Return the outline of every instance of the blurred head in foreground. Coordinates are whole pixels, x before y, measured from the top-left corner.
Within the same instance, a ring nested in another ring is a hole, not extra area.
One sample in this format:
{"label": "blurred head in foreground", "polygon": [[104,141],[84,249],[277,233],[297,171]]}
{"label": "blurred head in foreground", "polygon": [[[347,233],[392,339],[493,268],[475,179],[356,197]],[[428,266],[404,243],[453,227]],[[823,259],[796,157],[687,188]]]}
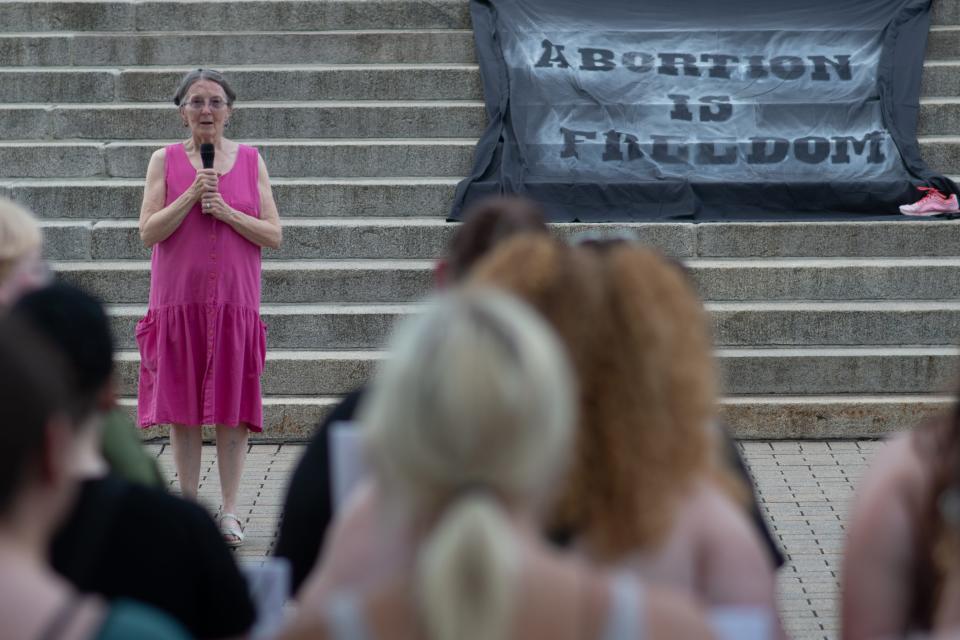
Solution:
{"label": "blurred head in foreground", "polygon": [[361,415],[370,460],[389,504],[414,525],[431,529],[417,559],[419,600],[430,637],[505,638],[514,605],[516,542],[508,519],[532,512],[542,503],[567,458],[574,415],[572,379],[560,346],[547,326],[527,307],[502,293],[476,290],[440,297],[424,314],[405,322],[393,341],[390,360],[376,379]]}
{"label": "blurred head in foreground", "polygon": [[114,392],[112,383],[114,363],[113,358],[114,345],[109,320],[101,302],[86,292],[68,283],[57,282],[25,294],[13,307],[13,314],[22,319],[59,349],[75,372],[74,387],[84,417],[111,409],[114,403]]}
{"label": "blurred head in foreground", "polygon": [[522,197],[510,196],[498,196],[479,201],[466,211],[464,221],[455,231],[448,246],[445,259],[438,262],[435,274],[436,285],[441,288],[462,281],[473,266],[496,246],[512,236],[523,233],[548,234],[548,229],[543,211],[538,203]]}
{"label": "blurred head in foreground", "polygon": [[42,257],[42,236],[36,219],[30,212],[10,200],[0,197],[0,311],[10,306],[25,292],[41,286],[49,281],[49,273]]}
{"label": "blurred head in foreground", "polygon": [[0,404],[4,416],[0,423],[0,527],[23,538],[22,542],[32,544],[42,549],[54,527],[69,505],[75,484],[68,471],[75,446],[74,419],[72,415],[75,407],[66,378],[67,366],[47,342],[18,319],[8,317],[0,319]]}
{"label": "blurred head in foreground", "polygon": [[675,507],[694,481],[711,467],[709,423],[715,412],[716,386],[708,317],[684,273],[657,252],[623,240],[593,242],[575,248],[549,238],[523,237],[509,241],[476,267],[471,281],[484,286],[499,286],[525,300],[542,313],[567,346],[580,383],[579,425],[571,472],[551,525],[563,533],[581,537],[598,557],[612,561],[636,549],[657,545],[670,530]]}
{"label": "blurred head in foreground", "polygon": [[102,447],[104,418],[115,406],[116,398],[113,374],[113,339],[109,322],[103,306],[98,300],[77,287],[66,283],[58,282],[24,295],[13,307],[11,315],[24,321],[51,343],[66,359],[67,364],[71,369],[71,393],[74,399],[74,414],[78,427],[78,445],[72,468],[79,477],[98,476],[107,471],[107,465],[100,452]]}

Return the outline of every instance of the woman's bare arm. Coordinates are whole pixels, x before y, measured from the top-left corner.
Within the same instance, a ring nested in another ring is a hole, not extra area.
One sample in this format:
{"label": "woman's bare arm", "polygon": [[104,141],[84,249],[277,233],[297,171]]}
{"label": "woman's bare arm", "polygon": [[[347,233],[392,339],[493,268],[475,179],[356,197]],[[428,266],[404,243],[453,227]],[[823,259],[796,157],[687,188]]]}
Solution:
{"label": "woman's bare arm", "polygon": [[193,185],[168,206],[163,207],[166,195],[165,172],[165,149],[159,149],[153,153],[148,166],[144,193],[139,220],[139,231],[142,242],[149,248],[169,237],[180,225],[193,206],[199,199],[205,189],[216,189],[218,179],[212,169],[199,171]]}
{"label": "woman's bare arm", "polygon": [[912,590],[911,576],[914,564],[914,529],[909,502],[909,487],[913,454],[911,439],[904,437],[885,447],[872,461],[871,468],[860,485],[848,522],[848,532],[842,572],[842,616],[844,640],[857,640],[871,638],[900,637],[908,627],[908,611]]}
{"label": "woman's bare arm", "polygon": [[749,520],[745,511],[724,492],[710,486],[703,489],[697,499],[697,515],[701,530],[703,543],[699,552],[702,577],[701,589],[706,602],[711,608],[744,607],[768,612],[771,617],[773,637],[786,638],[778,614],[775,570],[768,551],[764,546],[755,527]]}
{"label": "woman's bare arm", "polygon": [[226,205],[219,193],[211,192],[205,193],[202,199],[204,203],[210,202],[211,206],[208,212],[219,220],[228,224],[238,233],[251,242],[259,246],[278,250],[282,241],[282,231],[276,204],[273,197],[269,176],[263,159],[258,156],[259,169],[260,217],[256,218],[233,209]]}

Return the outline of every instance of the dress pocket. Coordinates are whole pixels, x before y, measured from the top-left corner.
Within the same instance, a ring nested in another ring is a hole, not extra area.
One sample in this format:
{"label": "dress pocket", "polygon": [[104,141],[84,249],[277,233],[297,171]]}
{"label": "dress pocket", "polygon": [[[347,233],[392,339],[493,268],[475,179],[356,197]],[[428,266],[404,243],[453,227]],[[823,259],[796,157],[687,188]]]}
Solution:
{"label": "dress pocket", "polygon": [[262,319],[259,322],[260,329],[259,334],[259,360],[258,358],[259,365],[258,374],[262,376],[265,366],[265,362],[267,346],[267,341],[268,327]]}
{"label": "dress pocket", "polygon": [[145,317],[138,322],[135,328],[135,336],[141,360],[141,367],[151,372],[156,372],[158,355],[158,349],[155,318],[152,313],[148,313]]}

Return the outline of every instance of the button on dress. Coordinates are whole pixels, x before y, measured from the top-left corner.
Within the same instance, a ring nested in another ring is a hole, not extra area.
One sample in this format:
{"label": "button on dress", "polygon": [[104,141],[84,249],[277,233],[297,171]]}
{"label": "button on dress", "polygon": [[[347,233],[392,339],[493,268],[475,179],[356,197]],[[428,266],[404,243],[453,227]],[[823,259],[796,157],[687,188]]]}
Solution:
{"label": "button on dress", "polygon": [[[261,377],[266,356],[266,328],[259,315],[261,291],[261,248],[240,235],[227,224],[201,212],[200,202],[193,206],[176,231],[152,248],[150,302],[147,314],[136,326],[136,336],[141,358],[138,401],[138,424],[144,428],[157,424],[214,425],[237,426],[245,422],[254,431],[262,431]],[[254,147],[240,145],[234,167],[219,179],[219,192],[230,207],[252,217],[259,218],[258,153]],[[166,207],[191,186],[197,174],[182,143],[166,147]]]}

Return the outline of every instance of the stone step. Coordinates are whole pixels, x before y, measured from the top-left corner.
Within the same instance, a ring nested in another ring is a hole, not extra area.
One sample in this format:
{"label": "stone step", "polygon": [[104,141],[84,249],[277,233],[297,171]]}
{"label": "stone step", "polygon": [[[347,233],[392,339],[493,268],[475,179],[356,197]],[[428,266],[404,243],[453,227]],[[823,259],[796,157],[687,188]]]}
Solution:
{"label": "stone step", "polygon": [[[918,139],[921,146],[921,153],[928,165],[938,171],[948,174],[960,173],[960,136],[954,135],[939,135],[937,136],[925,136]],[[960,78],[960,70],[958,70],[958,78]]]}
{"label": "stone step", "polygon": [[[716,352],[724,388],[728,395],[788,395],[914,393],[946,392],[955,378],[957,349],[952,347],[917,347],[720,348]],[[299,396],[344,394],[366,381],[386,354],[380,351],[336,351],[268,350],[262,382],[263,395]],[[139,354],[134,351],[118,352],[117,365],[118,392],[122,395],[135,395],[139,368]]]}
{"label": "stone step", "polygon": [[960,96],[960,61],[955,60],[939,60],[935,61],[929,60],[925,63],[920,94],[925,97],[944,96]]}
{"label": "stone step", "polygon": [[934,25],[931,28],[928,38],[928,44],[926,58],[929,60],[940,60],[957,58],[960,54],[960,26],[956,25]]}
{"label": "stone step", "polygon": [[[154,29],[176,30],[195,29],[198,25],[213,31],[241,31],[254,25],[261,30],[294,29],[352,29],[361,27],[390,29],[403,28],[456,28],[465,29],[470,27],[469,4],[464,0],[365,0],[361,3],[354,0],[306,0],[279,2],[269,0],[184,2],[127,0],[39,2],[23,0],[9,1],[0,4],[0,28],[4,31],[142,31]],[[933,3],[933,24],[938,25],[960,25],[960,7],[957,0],[940,0]]]}
{"label": "stone step", "polygon": [[[461,177],[471,172],[477,140],[453,138],[415,139],[364,139],[242,140],[246,144],[257,146],[264,158],[272,178],[320,176],[331,177]],[[87,141],[60,141],[48,142],[24,140],[0,142],[0,178],[41,178],[122,177],[143,179],[152,151],[176,140],[113,142]],[[960,173],[960,136],[925,136],[919,139],[924,157],[933,168],[948,174]]]}
{"label": "stone step", "polygon": [[[468,63],[475,62],[473,36],[470,30],[366,30],[301,32],[279,31],[249,31],[250,24],[243,29],[228,34],[204,31],[117,33],[0,34],[0,61],[7,67],[38,66],[161,66],[202,64],[213,67],[256,64],[269,65],[300,64],[306,61],[315,64],[335,64]],[[165,89],[172,95],[177,83]],[[127,81],[120,81],[121,86],[128,87]]]}
{"label": "stone step", "polygon": [[[716,345],[736,347],[898,345],[939,345],[960,343],[960,301],[868,302],[787,302],[775,303],[750,301],[737,303],[723,302],[707,303],[714,320],[714,340]],[[418,304],[322,305],[303,304],[299,305],[270,304],[262,306],[261,315],[269,327],[268,344],[269,349],[375,349],[384,347],[397,320],[418,312],[420,308]],[[146,314],[147,305],[114,305],[110,309],[114,332],[121,349],[135,349],[134,327],[137,321]]]}
{"label": "stone step", "polygon": [[694,225],[697,236],[697,257],[759,257],[774,258],[807,257],[837,258],[848,257],[944,257],[957,255],[960,239],[960,230],[952,221],[937,221],[935,226],[916,225],[900,217],[892,221],[810,222],[711,223]]}
{"label": "stone step", "polygon": [[[744,396],[721,398],[719,409],[721,418],[738,439],[823,439],[878,438],[911,428],[924,419],[948,411],[955,403],[951,395],[893,395],[871,396],[845,395],[823,396]],[[250,435],[254,441],[307,440],[313,435],[316,425],[328,415],[340,400],[335,396],[300,397],[268,396],[264,399],[264,433]],[[168,428],[163,425],[140,431],[145,440],[168,437]],[[134,419],[136,415],[136,399],[127,397],[120,400],[121,405]]]}
{"label": "stone step", "polygon": [[[227,76],[241,101],[282,100],[308,100],[320,98],[331,100],[481,100],[483,96],[479,68],[473,64],[297,64],[293,65],[224,65],[219,67]],[[0,67],[0,103],[143,102],[169,102],[180,79],[191,67],[162,68],[148,67]],[[960,63],[957,59],[929,60],[924,67],[922,96],[960,96]]]}
{"label": "stone step", "polygon": [[[272,179],[272,189],[282,217],[345,217],[362,216],[398,218],[429,215],[445,217],[449,212],[458,178],[397,178],[350,178]],[[58,179],[0,180],[0,195],[14,199],[46,218],[70,218],[89,219],[95,215],[97,219],[136,219],[139,215],[143,193],[143,178],[133,179]]]}
{"label": "stone step", "polygon": [[[453,138],[419,139],[363,139],[240,140],[245,144],[256,146],[265,160],[271,177],[307,177],[321,175],[328,177],[462,177],[470,172],[477,140]],[[0,142],[0,178],[42,178],[121,177],[143,179],[151,154],[161,146],[181,141],[172,139],[122,142],[78,141],[59,141],[49,142],[28,140]]]}
{"label": "stone step", "polygon": [[937,98],[921,98],[918,126],[918,134],[922,136],[947,135],[955,135],[960,129],[960,97],[941,97]]}
{"label": "stone step", "polygon": [[915,395],[888,394],[879,396],[838,395],[822,396],[745,396],[722,399],[719,413],[736,438],[753,439],[821,439],[880,438],[913,428],[924,420],[951,410],[956,402],[953,395]]}
{"label": "stone step", "polygon": [[956,25],[960,24],[960,3],[956,0],[946,0],[948,1],[934,2],[932,8],[932,25]]}
{"label": "stone step", "polygon": [[290,29],[304,30],[373,28],[386,29],[417,28],[421,29],[470,28],[469,5],[465,0],[335,0],[300,0],[279,2],[272,0],[212,0],[173,2],[168,0],[44,1],[7,0],[0,4],[0,31],[146,31],[160,29],[167,31],[192,30],[200,26],[211,31],[244,31],[254,27],[264,31]]}
{"label": "stone step", "polygon": [[[304,261],[300,262],[274,261],[263,262],[263,302],[268,303],[378,303],[407,302],[421,298],[432,289],[432,261],[400,260],[373,260],[369,261]],[[81,286],[109,303],[141,303],[149,297],[149,263],[137,261],[99,261],[95,262],[62,262],[52,264],[60,277]]]}
{"label": "stone step", "polygon": [[[703,297],[709,301],[861,300],[960,300],[960,258],[792,258],[788,259],[696,258],[687,263]],[[264,303],[391,303],[417,300],[431,291],[433,262],[428,260],[332,260],[274,261],[264,261],[262,297]],[[149,263],[142,261],[80,261],[53,263],[60,277],[87,289],[109,303],[141,303],[149,297]]]}
{"label": "stone step", "polygon": [[[478,67],[471,64],[346,64],[336,65],[304,64],[279,66],[221,66],[240,102],[264,100],[308,100],[320,98],[332,100],[412,100],[483,99]],[[191,66],[172,68],[41,67],[0,68],[0,103],[34,102],[170,102],[181,78]]]}
{"label": "stone step", "polygon": [[[250,438],[254,441],[305,441],[310,439],[321,420],[325,419],[341,400],[340,396],[296,397],[269,396],[263,398],[264,431],[260,433],[251,433]],[[143,440],[150,440],[169,437],[169,426],[163,425],[141,430],[140,435]],[[120,407],[127,411],[132,420],[136,420],[136,410],[137,402],[135,397],[119,398]],[[213,438],[212,429],[204,427],[205,438]]]}
{"label": "stone step", "polygon": [[[449,214],[450,206],[459,178],[386,177],[382,178],[316,178],[294,179],[279,178],[272,180],[274,194],[283,218],[340,217],[357,217],[361,216],[401,218],[429,216],[443,218]],[[43,218],[69,218],[87,220],[94,216],[99,220],[136,219],[139,215],[143,191],[143,179],[57,179],[0,179],[0,195],[17,200],[30,208]],[[924,242],[914,242],[911,238],[917,230],[911,227],[910,231],[896,232],[896,242],[905,242],[915,249],[901,250],[894,241],[885,241],[879,232],[873,246],[861,247],[859,239],[843,233],[839,238],[825,238],[828,248],[846,241],[851,255],[907,255],[905,251],[917,251],[921,255],[953,255],[955,251],[938,242],[932,248],[927,245],[928,234],[922,235]],[[901,229],[885,225],[915,222],[894,218],[892,223],[871,222],[861,228]],[[799,234],[783,230],[794,246],[807,244]],[[740,242],[746,251],[777,252],[778,248],[762,246],[752,249],[748,243]],[[809,249],[792,249],[779,255],[818,255]],[[810,228],[799,222],[790,225],[805,232]],[[739,243],[735,234],[728,234],[727,243]],[[959,182],[960,176],[953,176]]]}
{"label": "stone step", "polygon": [[[589,231],[632,232],[639,240],[675,257],[727,258],[864,257],[951,257],[957,255],[960,244],[960,225],[950,221],[904,220],[899,222],[743,223],[559,223],[552,226],[561,237],[570,238]],[[267,250],[264,254],[268,260],[285,259],[417,258],[433,259],[442,255],[456,227],[442,218],[291,218],[282,218],[286,238],[280,251]],[[56,260],[94,260],[147,259],[151,253],[140,242],[136,219],[98,221],[68,219],[54,220],[42,220],[48,258]]]}
{"label": "stone step", "polygon": [[750,301],[746,302],[714,302],[706,304],[714,320],[714,342],[719,346],[748,347],[752,345],[761,347],[823,345],[834,346],[883,345],[940,345],[960,343],[960,301],[890,301],[764,302]]}
{"label": "stone step", "polygon": [[[288,137],[361,138],[374,134],[380,138],[450,138],[479,137],[486,123],[484,104],[478,101],[371,101],[247,102],[235,112],[228,127],[228,136],[238,138],[284,138]],[[49,139],[112,139],[117,140],[174,139],[183,136],[184,129],[174,105],[122,103],[57,105],[29,104],[0,104],[4,117],[0,122],[0,140]]]}
{"label": "stone step", "polygon": [[[436,259],[443,254],[455,227],[441,218],[381,219],[306,219],[290,218],[282,221],[285,239],[280,250],[265,250],[264,257],[269,260],[336,259],[378,258],[383,259]],[[46,255],[55,260],[110,260],[149,259],[152,252],[141,243],[137,221],[131,220],[95,222],[68,220],[47,221],[43,222]],[[671,255],[683,256],[694,255],[694,227],[663,224],[624,224],[616,228],[633,230],[644,240]],[[556,227],[561,235],[567,237],[587,231],[610,230],[609,225],[563,224]]]}
{"label": "stone step", "polygon": [[[397,320],[416,313],[421,308],[419,304],[320,305],[312,304],[289,305],[284,304],[270,304],[261,306],[261,317],[268,326],[268,349],[306,349],[311,350],[326,349],[359,350],[383,348]],[[118,349],[136,350],[135,325],[146,313],[147,305],[113,305],[108,308]]]}
{"label": "stone step", "polygon": [[[303,137],[326,138],[362,138],[374,133],[380,138],[453,138],[480,137],[486,123],[484,104],[479,101],[371,101],[352,101],[250,102],[237,109],[231,120],[228,133],[237,139],[258,137],[265,138]],[[0,122],[0,140],[49,139],[102,139],[106,136],[113,140],[174,139],[183,135],[183,127],[173,105],[121,103],[53,105],[29,104],[0,104],[0,110],[6,116]],[[939,97],[920,100],[919,135],[951,135],[960,130],[960,97]]]}
{"label": "stone step", "polygon": [[[470,63],[476,61],[473,34],[468,28],[453,29],[385,28],[361,23],[356,29],[319,31],[290,30],[289,24],[275,29],[259,25],[260,30],[250,31],[249,24],[236,31],[216,32],[204,25],[204,31],[193,30],[195,24],[181,31],[169,32],[155,31],[157,24],[139,32],[51,33],[0,33],[0,55],[4,66],[74,66],[195,65],[199,59],[209,66],[256,64],[288,64],[306,61],[323,64],[396,63]],[[960,57],[959,26],[933,26],[928,37],[927,60],[942,60]]]}

